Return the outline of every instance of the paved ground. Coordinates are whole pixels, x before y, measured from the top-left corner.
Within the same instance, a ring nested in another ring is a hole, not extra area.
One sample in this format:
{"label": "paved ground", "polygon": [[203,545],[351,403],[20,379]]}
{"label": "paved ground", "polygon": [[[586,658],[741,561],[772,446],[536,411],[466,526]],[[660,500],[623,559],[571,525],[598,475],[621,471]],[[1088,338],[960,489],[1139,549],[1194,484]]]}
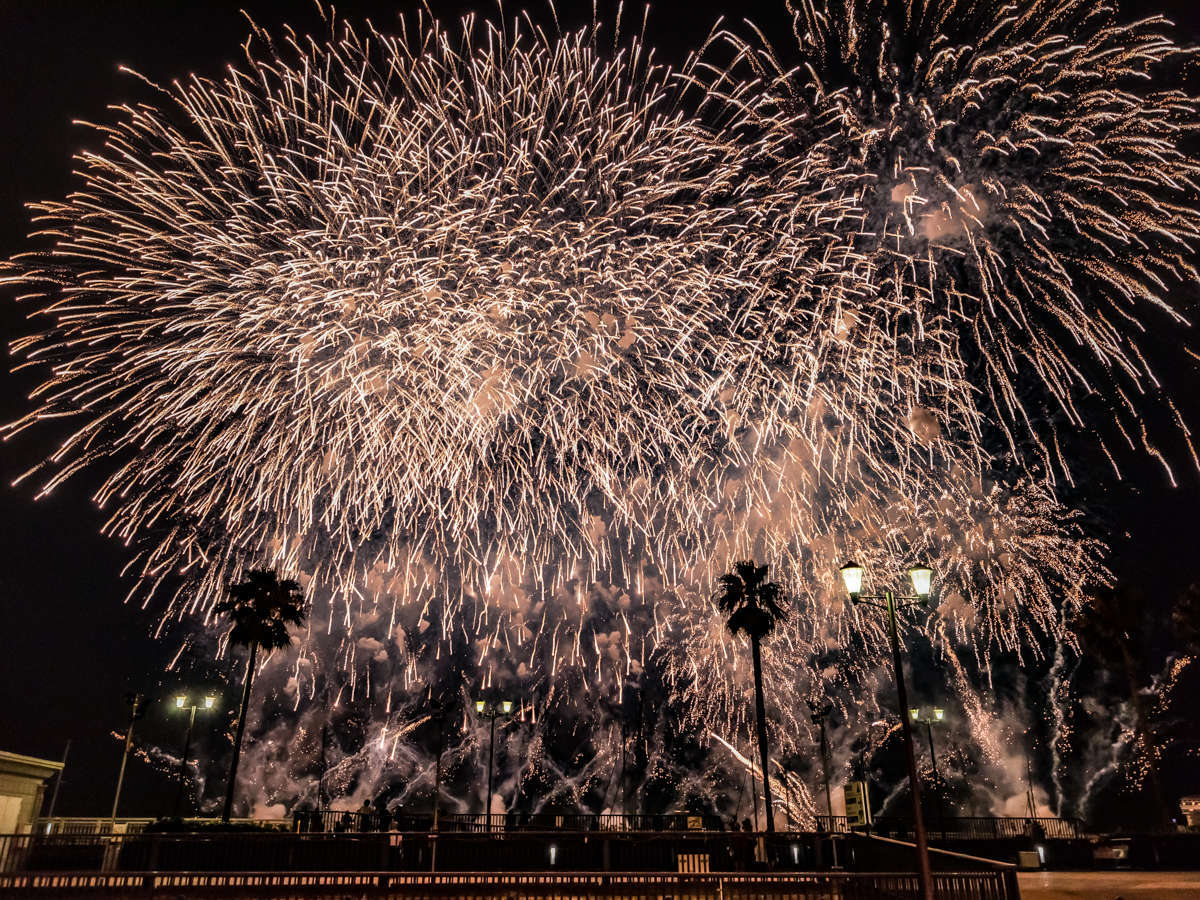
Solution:
{"label": "paved ground", "polygon": [[1200,897],[1200,871],[1194,872],[1049,872],[1019,873],[1022,900],[1146,900],[1195,900]]}

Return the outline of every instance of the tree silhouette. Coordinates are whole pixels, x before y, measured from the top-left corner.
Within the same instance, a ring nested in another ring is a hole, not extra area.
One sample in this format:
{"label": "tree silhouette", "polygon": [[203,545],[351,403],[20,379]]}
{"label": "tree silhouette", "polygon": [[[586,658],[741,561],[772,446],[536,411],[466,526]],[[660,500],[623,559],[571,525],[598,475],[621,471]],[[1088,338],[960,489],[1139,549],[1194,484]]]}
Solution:
{"label": "tree silhouette", "polygon": [[301,587],[295,580],[280,579],[274,570],[252,569],[246,571],[244,580],[228,587],[229,598],[214,606],[214,612],[227,616],[234,623],[228,636],[231,644],[248,647],[249,654],[222,819],[227,824],[231,815],[241,748],[254,674],[257,651],[260,647],[268,651],[288,647],[292,641],[286,626],[303,624],[305,617]]}
{"label": "tree silhouette", "polygon": [[1075,623],[1082,647],[1099,668],[1125,679],[1135,715],[1134,753],[1141,753],[1145,761],[1145,768],[1159,824],[1169,823],[1169,817],[1158,771],[1156,739],[1149,709],[1142,691],[1138,663],[1145,647],[1143,617],[1146,610],[1146,601],[1139,591],[1129,585],[1120,585],[1115,588],[1102,588],[1093,593]]}
{"label": "tree silhouette", "polygon": [[777,624],[786,618],[787,613],[781,604],[783,589],[778,583],[767,581],[768,565],[758,566],[752,561],[735,562],[733,572],[721,576],[716,601],[721,611],[728,616],[727,625],[733,635],[746,634],[751,641],[755,692],[757,737],[760,751],[766,813],[766,827],[769,834],[774,832],[773,811],[768,762],[769,758],[762,677],[760,646],[761,640],[773,632]]}

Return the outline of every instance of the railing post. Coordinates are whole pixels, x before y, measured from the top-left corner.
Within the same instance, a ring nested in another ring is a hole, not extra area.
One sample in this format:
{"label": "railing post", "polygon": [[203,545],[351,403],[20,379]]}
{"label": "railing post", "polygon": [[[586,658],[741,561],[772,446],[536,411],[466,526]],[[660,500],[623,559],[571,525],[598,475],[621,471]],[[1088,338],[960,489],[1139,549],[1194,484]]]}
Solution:
{"label": "railing post", "polygon": [[1020,900],[1020,895],[1019,884],[1016,869],[1008,868],[1002,872],[1004,895],[1005,900]]}
{"label": "railing post", "polygon": [[116,835],[108,835],[100,838],[103,843],[103,854],[101,864],[101,872],[107,872],[117,870],[117,862],[120,850],[120,837]]}

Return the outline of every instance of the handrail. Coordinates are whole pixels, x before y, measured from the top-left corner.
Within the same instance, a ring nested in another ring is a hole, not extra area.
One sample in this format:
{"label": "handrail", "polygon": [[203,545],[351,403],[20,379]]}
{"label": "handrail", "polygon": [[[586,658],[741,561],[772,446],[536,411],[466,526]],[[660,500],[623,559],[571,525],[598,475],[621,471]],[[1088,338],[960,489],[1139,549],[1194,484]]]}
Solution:
{"label": "handrail", "polygon": [[[1015,863],[987,858],[930,846],[928,851],[932,854],[959,859],[985,865],[990,868],[1001,870],[1018,868]],[[858,837],[903,847],[915,851],[916,847],[915,843],[908,842],[873,834],[865,834]]]}
{"label": "handrail", "polygon": [[[943,834],[949,839],[985,840],[1035,837],[1039,839],[1078,839],[1084,835],[1078,819],[1053,817],[1011,816],[948,816],[927,824],[931,838]],[[867,826],[854,829],[875,833],[912,833],[912,820],[897,816],[880,816]],[[829,832],[847,832],[851,829],[845,816],[822,816],[814,817],[818,830]]]}

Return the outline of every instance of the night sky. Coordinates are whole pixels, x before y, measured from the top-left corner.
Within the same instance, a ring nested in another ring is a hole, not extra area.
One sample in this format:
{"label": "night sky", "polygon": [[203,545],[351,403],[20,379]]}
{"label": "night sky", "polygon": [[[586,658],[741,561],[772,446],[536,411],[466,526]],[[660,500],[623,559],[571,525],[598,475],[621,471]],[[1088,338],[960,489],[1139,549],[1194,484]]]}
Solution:
{"label": "night sky", "polygon": [[[126,559],[124,547],[99,535],[102,516],[90,497],[98,479],[87,472],[36,503],[34,482],[11,488],[11,480],[54,450],[59,432],[44,427],[4,445],[0,461],[0,749],[57,759],[69,738],[73,743],[58,813],[96,816],[108,812],[120,757],[118,734],[125,728],[125,693],[137,689],[165,696],[175,685],[160,674],[178,644],[151,637],[158,615],[122,605],[131,582],[119,576]],[[0,145],[0,260],[29,248],[27,202],[59,198],[73,188],[71,155],[98,140],[71,120],[107,121],[106,104],[153,99],[151,88],[117,69],[123,63],[162,83],[193,72],[216,76],[226,62],[239,62],[247,28],[241,9],[272,30],[282,23],[319,34],[322,28],[313,3],[219,2],[215,0],[6,0],[0,7],[0,120],[5,138]],[[1130,458],[1126,484],[1090,487],[1084,476],[1080,494],[1112,531],[1117,577],[1145,585],[1153,614],[1189,582],[1200,580],[1199,478],[1181,444],[1165,443],[1180,484],[1172,489],[1160,469]],[[669,60],[698,44],[721,12],[735,20],[747,15],[783,42],[788,36],[782,1],[715,4],[692,0],[671,0],[653,5],[649,38]],[[1181,352],[1180,343],[1200,344],[1193,335],[1162,327],[1147,339],[1148,354],[1194,427],[1200,423],[1200,393],[1195,365]],[[175,792],[163,775],[138,762],[131,763],[124,810],[130,814],[164,812]],[[1189,0],[1149,0],[1124,4],[1138,16],[1163,11],[1178,23],[1181,43],[1200,41],[1200,14]],[[10,421],[28,410],[27,394],[35,382],[29,373],[10,374],[7,357],[0,369],[0,419]],[[370,18],[383,29],[413,3],[345,2],[336,7],[344,19]],[[165,740],[181,741],[183,724],[160,704],[152,707],[145,727]],[[25,330],[12,290],[0,294],[0,329],[5,343]],[[490,14],[493,4],[433,4],[434,12],[446,20],[471,7]],[[587,19],[588,4],[561,4],[565,26]],[[1179,306],[1196,319],[1198,315],[1195,287],[1179,290]],[[637,4],[629,4],[632,18],[641,18]]]}

